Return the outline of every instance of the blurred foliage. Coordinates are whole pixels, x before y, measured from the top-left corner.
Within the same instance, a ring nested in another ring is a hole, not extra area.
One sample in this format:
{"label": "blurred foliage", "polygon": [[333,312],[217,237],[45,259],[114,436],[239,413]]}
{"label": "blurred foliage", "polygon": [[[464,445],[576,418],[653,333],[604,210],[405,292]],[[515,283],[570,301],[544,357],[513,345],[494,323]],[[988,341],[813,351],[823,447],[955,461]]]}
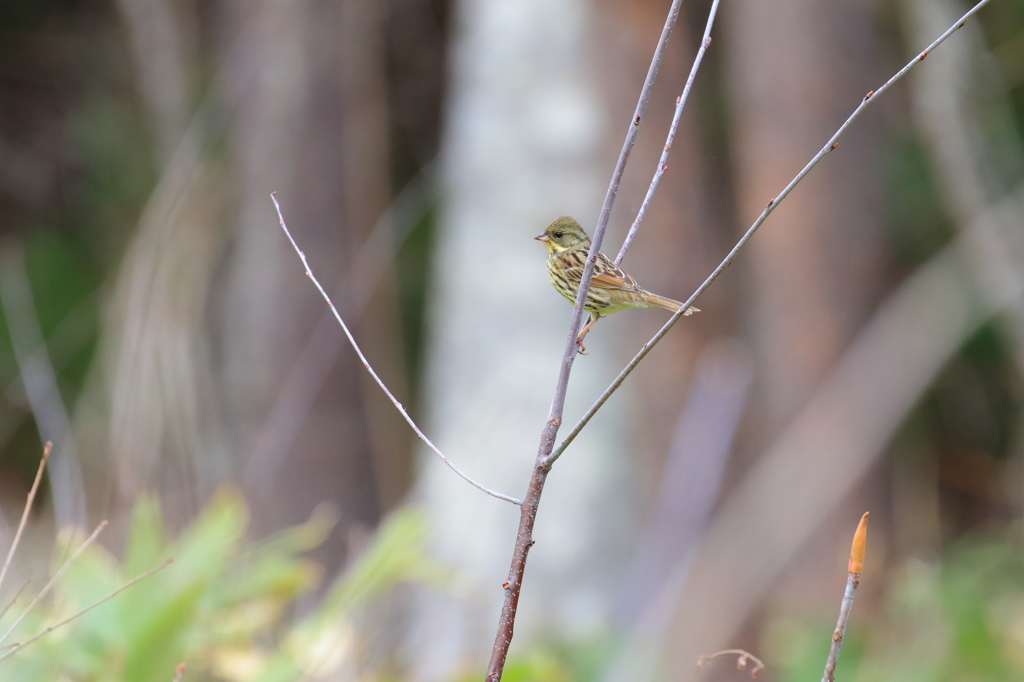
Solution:
{"label": "blurred foliage", "polygon": [[[302,554],[322,542],[332,523],[326,513],[258,543],[246,538],[248,512],[237,493],[221,492],[179,538],[170,538],[156,500],[140,499],[131,521],[123,562],[96,545],[83,553],[46,601],[19,626],[15,639],[23,639],[107,594],[172,555],[176,563],[0,664],[0,680],[171,680],[176,662],[187,662],[186,680],[286,680],[334,676],[360,666],[367,646],[358,626],[360,609],[401,581],[441,582],[445,573],[422,554],[422,522],[413,511],[398,511],[382,524],[372,543],[327,592],[314,611],[296,618],[295,600],[318,587],[321,569]],[[113,6],[69,0],[20,0],[0,4],[0,126],[2,231],[23,241],[38,312],[66,404],[73,405],[88,368],[99,326],[100,286],[115,273],[136,220],[158,178],[151,135],[131,82],[130,65]],[[844,680],[1024,680],[1024,552],[1020,538],[956,542],[942,552],[942,565],[898,555],[876,623],[858,603],[838,671]],[[906,424],[939,465],[945,541],[1021,510],[1005,506],[991,489],[1005,475],[1004,461],[1021,456],[1019,438],[1024,391],[1002,328],[992,323],[973,337],[951,362]],[[394,187],[402,187],[437,154],[450,2],[437,0],[418,5],[392,0],[386,19]],[[923,142],[902,114],[887,123],[884,167],[890,255],[899,276],[922,264],[953,237],[955,226],[945,213]],[[432,199],[399,252],[396,266],[402,311],[404,346],[415,383],[437,211]],[[764,638],[770,676],[786,681],[819,680],[835,616],[828,612],[818,623],[787,619],[769,624]],[[1024,136],[1024,0],[991,3],[977,18],[1006,84],[1018,131]],[[600,679],[606,642],[574,647],[553,644],[512,653],[504,679],[510,682],[555,682]],[[4,472],[30,481],[41,446],[24,404],[6,399],[0,419]],[[698,82],[702,132],[719,155],[701,160],[725,187],[729,182],[730,113],[715,78]],[[18,380],[5,322],[0,315],[0,391]],[[0,622],[1,633],[28,602],[25,597]],[[82,538],[61,536],[59,557]],[[713,72],[723,52],[711,51],[708,63]],[[881,3],[898,23],[896,3]],[[415,43],[433,55],[408,49]]]}
{"label": "blurred foliage", "polygon": [[[330,587],[314,611],[294,620],[292,611],[296,598],[318,586],[321,568],[301,555],[323,542],[335,522],[330,513],[320,510],[307,522],[255,543],[244,538],[249,514],[239,494],[223,489],[177,540],[169,538],[157,500],[141,498],[133,513],[122,562],[94,543],[72,564],[54,590],[54,598],[40,604],[16,629],[12,641],[21,641],[106,596],[134,577],[173,556],[174,563],[0,663],[0,677],[28,682],[53,680],[146,682],[171,680],[176,663],[186,662],[189,680],[256,680],[267,682],[333,677],[342,669],[359,670],[361,645],[356,627],[359,609],[403,580],[441,584],[445,573],[422,553],[423,523],[413,509],[397,510],[382,524],[369,546]],[[83,537],[65,532],[59,540],[54,572],[64,563],[68,548],[79,546]],[[0,623],[0,631],[6,631],[34,596],[24,594]]]}
{"label": "blurred foliage", "polygon": [[[975,682],[1010,682],[1024,679],[1024,552],[1019,539],[1007,533],[1007,538],[967,539],[950,548],[942,564],[915,558],[904,562],[891,576],[881,609],[866,612],[863,603],[856,604],[836,675],[851,682],[882,680],[894,682],[947,682],[969,680]],[[788,618],[774,622],[765,630],[764,645],[766,657],[778,680],[785,682],[808,682],[820,680],[834,622],[803,623]],[[1013,534],[1020,534],[1020,528],[1014,525]]]}

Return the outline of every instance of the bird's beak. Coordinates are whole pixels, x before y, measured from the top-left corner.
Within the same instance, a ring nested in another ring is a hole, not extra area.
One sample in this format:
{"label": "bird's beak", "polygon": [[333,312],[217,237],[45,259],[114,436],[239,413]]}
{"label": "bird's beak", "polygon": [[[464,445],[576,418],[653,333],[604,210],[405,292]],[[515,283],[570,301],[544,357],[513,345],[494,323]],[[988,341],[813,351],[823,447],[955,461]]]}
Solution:
{"label": "bird's beak", "polygon": [[550,236],[549,238],[546,234],[542,234],[537,236],[533,239],[544,242],[549,242],[550,240]]}

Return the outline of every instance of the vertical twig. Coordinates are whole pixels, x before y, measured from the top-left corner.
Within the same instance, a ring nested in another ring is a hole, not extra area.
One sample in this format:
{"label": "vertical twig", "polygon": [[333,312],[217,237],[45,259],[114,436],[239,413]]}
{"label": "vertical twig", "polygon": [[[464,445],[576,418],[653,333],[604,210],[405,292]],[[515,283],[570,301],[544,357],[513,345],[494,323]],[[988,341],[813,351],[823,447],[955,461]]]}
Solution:
{"label": "vertical twig", "polygon": [[856,590],[859,585],[864,560],[866,541],[866,533],[869,515],[866,511],[860,521],[853,539],[848,566],[848,577],[845,592],[841,603],[841,607],[837,625],[832,636],[832,642],[821,682],[835,682],[834,672],[837,664],[853,602]]}
{"label": "vertical twig", "polygon": [[520,505],[521,515],[507,581],[503,585],[505,596],[486,677],[489,682],[500,680],[514,631],[514,626],[527,555],[534,542],[532,534],[540,499],[550,466],[549,459],[562,418],[569,377],[577,351],[577,332],[580,328],[584,302],[592,279],[597,258],[624,170],[636,138],[666,47],[679,15],[682,0],[673,0],[614,169],[593,236],[593,241],[581,279],[572,313],[559,373],[548,418],[541,435],[538,453],[526,496]]}
{"label": "vertical twig", "polygon": [[615,259],[616,266],[621,263],[644,217],[649,204],[660,182],[662,176],[667,169],[667,160],[673,144],[682,112],[705,53],[711,42],[711,32],[717,12],[719,0],[713,0],[700,46],[696,57],[681,95],[676,101],[676,105],[673,117],[663,150],[650,185],[635,219],[631,226],[620,250]]}
{"label": "vertical twig", "polygon": [[23,513],[16,533],[0,574],[0,587],[2,585],[18,546],[40,484],[45,467],[53,446],[52,442],[46,442],[33,484],[28,494]]}

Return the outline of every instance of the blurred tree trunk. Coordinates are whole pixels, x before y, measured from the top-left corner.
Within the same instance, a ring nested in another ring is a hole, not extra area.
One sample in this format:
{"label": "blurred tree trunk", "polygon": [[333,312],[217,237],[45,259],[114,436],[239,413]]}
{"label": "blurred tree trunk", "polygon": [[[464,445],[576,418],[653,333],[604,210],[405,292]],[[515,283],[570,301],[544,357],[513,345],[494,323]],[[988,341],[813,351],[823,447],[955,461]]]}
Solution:
{"label": "blurred tree trunk", "polygon": [[[598,87],[607,78],[592,64],[599,43],[593,30],[592,6],[583,0],[508,3],[497,0],[466,0],[456,4],[450,97],[442,157],[447,196],[436,244],[434,286],[430,294],[424,404],[426,428],[439,447],[472,477],[509,495],[523,495],[550,404],[571,310],[546,280],[544,247],[531,239],[556,217],[571,213],[592,233],[612,164],[632,112],[617,120],[607,117]],[[610,580],[618,569],[630,523],[632,495],[618,399],[588,429],[559,462],[546,487],[515,632],[524,642],[540,631],[557,630],[569,638],[598,631],[607,620],[611,599]],[[415,609],[407,653],[415,680],[448,680],[486,660],[496,627],[519,514],[517,508],[474,490],[429,454],[421,454],[414,495],[428,510],[435,554],[458,571],[464,586],[456,596],[422,592]],[[589,353],[575,363],[566,412],[566,425],[582,413],[618,370],[618,326],[601,323],[588,338]],[[628,97],[635,103],[639,82]]]}
{"label": "blurred tree trunk", "polygon": [[[806,399],[877,301],[884,271],[878,152],[880,117],[874,111],[852,128],[835,153],[823,162],[777,210],[749,246],[751,309],[749,323],[760,370],[759,387],[766,439],[772,438]],[[824,3],[813,0],[786,0],[770,3],[742,0],[725,6],[737,202],[741,228],[750,223],[829,137],[859,101],[878,81],[873,4],[865,0],[846,0]]]}

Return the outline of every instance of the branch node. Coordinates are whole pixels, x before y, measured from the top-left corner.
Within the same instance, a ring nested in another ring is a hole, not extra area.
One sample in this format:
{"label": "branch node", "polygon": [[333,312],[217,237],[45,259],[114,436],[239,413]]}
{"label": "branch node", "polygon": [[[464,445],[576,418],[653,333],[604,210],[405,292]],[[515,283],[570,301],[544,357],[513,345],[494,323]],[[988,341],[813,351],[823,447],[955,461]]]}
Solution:
{"label": "branch node", "polygon": [[873,96],[874,92],[873,90],[867,93],[864,98],[865,101],[869,99]]}

